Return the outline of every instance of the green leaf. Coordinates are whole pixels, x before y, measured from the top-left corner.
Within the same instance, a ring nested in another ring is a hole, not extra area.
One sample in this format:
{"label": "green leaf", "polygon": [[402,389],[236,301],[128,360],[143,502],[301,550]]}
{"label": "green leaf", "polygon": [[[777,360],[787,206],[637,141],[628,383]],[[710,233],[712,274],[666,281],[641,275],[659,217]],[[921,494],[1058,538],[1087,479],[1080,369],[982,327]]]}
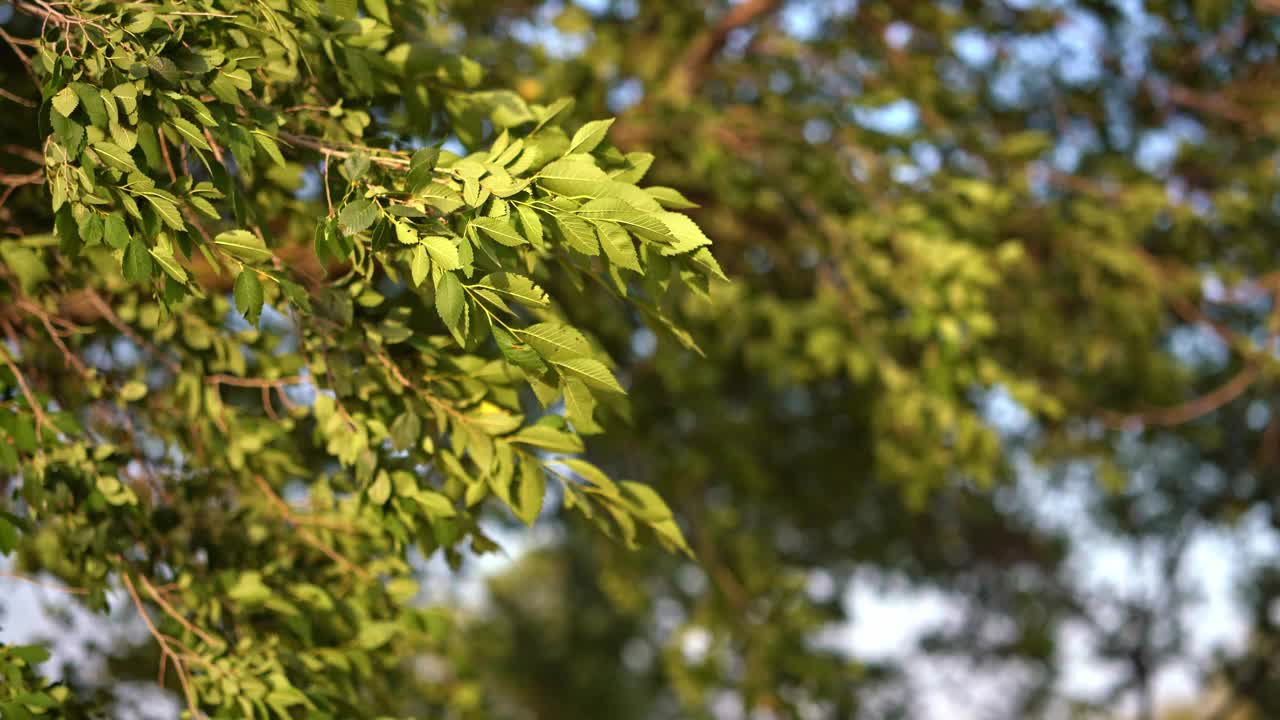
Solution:
{"label": "green leaf", "polygon": [[344,233],[350,235],[358,233],[372,226],[380,214],[380,205],[366,198],[358,198],[344,206],[338,216],[339,223]]}
{"label": "green leaf", "polygon": [[375,505],[380,506],[386,503],[391,494],[392,486],[391,480],[387,472],[384,470],[378,472],[374,481],[370,486],[368,490],[368,499]]}
{"label": "green leaf", "polygon": [[129,227],[124,222],[124,215],[116,211],[107,216],[102,225],[102,239],[116,250],[124,250],[129,244]]}
{"label": "green leaf", "polygon": [[565,409],[569,419],[579,433],[590,434],[602,432],[603,428],[597,424],[593,416],[596,403],[595,399],[583,381],[575,377],[566,377],[564,384]]}
{"label": "green leaf", "polygon": [[592,353],[591,345],[579,331],[561,323],[548,322],[535,324],[515,331],[543,357],[550,361],[564,360],[576,358],[589,357]]}
{"label": "green leaf", "polygon": [[179,264],[173,253],[172,248],[167,245],[159,245],[150,249],[150,252],[155,260],[168,275],[178,282],[185,284],[188,279],[185,269]]}
{"label": "green leaf", "polygon": [[516,210],[524,236],[535,246],[540,248],[543,247],[543,230],[541,221],[537,212],[528,206],[522,205],[516,205]]}
{"label": "green leaf", "polygon": [[578,458],[565,458],[557,461],[570,469],[577,475],[589,483],[592,488],[603,494],[613,498],[622,499],[618,486],[607,474],[591,462]]}
{"label": "green leaf", "polygon": [[418,490],[413,499],[430,515],[436,517],[453,517],[458,513],[449,498],[439,493],[428,490]]}
{"label": "green leaf", "polygon": [[420,287],[429,275],[430,269],[430,263],[427,250],[424,245],[417,245],[412,250],[411,254],[410,269],[412,282],[416,287]]}
{"label": "green leaf", "polygon": [[624,390],[613,375],[603,363],[592,358],[581,357],[567,359],[551,360],[561,371],[579,378],[590,387],[601,390],[621,394],[626,394]]}
{"label": "green leaf", "polygon": [[458,248],[450,238],[429,235],[420,237],[421,244],[425,247],[431,258],[442,270],[449,271],[462,269],[463,265],[459,257]]}
{"label": "green leaf", "polygon": [[556,452],[573,453],[581,453],[584,449],[581,438],[572,433],[562,431],[545,425],[538,424],[525,427],[507,439],[511,442],[525,444]]}
{"label": "green leaf", "polygon": [[165,225],[175,230],[184,230],[186,225],[176,204],[163,196],[148,193],[143,195]]}
{"label": "green leaf", "polygon": [[500,325],[494,323],[491,327],[491,332],[504,358],[513,365],[536,375],[541,375],[546,373],[548,369],[544,361],[530,345],[520,342],[513,335]]}
{"label": "green leaf", "polygon": [[109,118],[105,106],[98,88],[87,83],[77,82],[71,84],[71,88],[79,98],[81,107],[89,117],[92,125],[96,127],[105,129],[109,127]]}
{"label": "green leaf", "polygon": [[33,667],[49,660],[50,654],[46,648],[40,645],[21,645],[8,647],[8,653],[18,658],[28,665]]}
{"label": "green leaf", "polygon": [[504,272],[498,272],[486,276],[480,280],[479,285],[516,300],[528,306],[544,308],[550,306],[550,300],[547,294],[543,289],[528,278],[514,273]]}
{"label": "green leaf", "polygon": [[551,192],[572,197],[593,195],[600,186],[610,182],[609,176],[595,164],[589,156],[576,155],[564,158],[551,163],[542,169],[537,176],[538,184]]}
{"label": "green leaf", "polygon": [[482,403],[479,409],[467,415],[467,424],[472,427],[492,436],[498,436],[507,434],[519,427],[523,421],[523,415],[509,413],[489,403]]}
{"label": "green leaf", "polygon": [[246,268],[240,272],[235,283],[233,295],[236,307],[250,324],[257,325],[264,303],[264,291],[256,271],[252,269]]}
{"label": "green leaf", "polygon": [[170,120],[170,124],[180,136],[184,139],[191,145],[202,150],[208,151],[211,149],[199,128],[185,118],[175,117]]}
{"label": "green leaf", "polygon": [[575,213],[580,217],[595,221],[609,221],[617,224],[638,237],[649,241],[664,244],[674,242],[676,238],[669,226],[662,221],[666,215],[677,215],[673,213],[657,213],[643,211],[623,201],[610,198],[601,198],[585,203]]}
{"label": "green leaf", "polygon": [[[384,645],[401,632],[399,625],[389,621],[379,621],[377,622],[366,622],[361,626],[356,639],[356,645],[366,650],[374,650]],[[350,2],[354,7],[354,0]]]}
{"label": "green leaf", "polygon": [[147,385],[142,382],[134,380],[129,382],[122,386],[119,393],[119,397],[126,402],[133,402],[145,397],[148,391]]}
{"label": "green leaf", "polygon": [[465,344],[462,339],[466,333],[463,324],[465,305],[464,289],[455,274],[450,272],[442,272],[436,286],[436,304],[437,312],[447,327],[460,344]]}
{"label": "green leaf", "polygon": [[692,251],[711,244],[710,240],[692,220],[683,214],[671,212],[662,214],[662,221],[670,230],[675,239],[675,243],[662,249],[662,255],[674,255]]}
{"label": "green leaf", "polygon": [[696,204],[689,200],[678,191],[672,188],[661,186],[650,186],[643,190],[653,197],[664,207],[670,209],[688,209],[700,207]]}
{"label": "green leaf", "polygon": [[491,217],[482,217],[474,219],[471,224],[481,230],[487,235],[501,244],[511,247],[528,244],[528,240],[519,234],[507,216],[499,218]]}
{"label": "green leaf", "polygon": [[565,242],[570,248],[580,253],[590,256],[594,256],[600,254],[600,248],[595,231],[591,224],[577,217],[567,214],[557,214],[555,218]]}
{"label": "green leaf", "polygon": [[252,263],[261,263],[270,260],[273,256],[272,252],[267,248],[263,239],[251,231],[239,229],[222,232],[215,236],[214,244],[224,251],[240,260]]}
{"label": "green leaf", "polygon": [[513,510],[518,518],[528,526],[532,526],[541,512],[546,492],[546,475],[542,470],[527,462],[521,465],[520,481],[516,497],[516,504]]}
{"label": "green leaf", "polygon": [[281,152],[275,139],[261,132],[252,132],[254,141],[264,150],[277,166],[286,166],[286,161]]}
{"label": "green leaf", "polygon": [[137,173],[138,169],[130,153],[114,143],[104,140],[93,143],[92,148],[95,154],[108,166],[118,170]]}
{"label": "green leaf", "polygon": [[24,292],[29,294],[33,291],[42,283],[49,278],[49,272],[41,256],[31,249],[12,242],[0,243],[0,257],[3,261],[5,266],[16,275]]}
{"label": "green leaf", "polygon": [[135,236],[130,241],[124,253],[122,266],[125,279],[131,282],[139,283],[152,279],[152,261],[151,256],[146,245],[140,238]]}
{"label": "green leaf", "polygon": [[581,153],[590,153],[604,140],[610,127],[615,122],[614,117],[609,119],[592,121],[585,124],[576,132],[571,141],[568,154]]}
{"label": "green leaf", "polygon": [[596,227],[605,256],[613,263],[620,267],[637,272],[642,272],[642,267],[631,236],[620,226],[611,222],[596,222]]}
{"label": "green leaf", "polygon": [[395,449],[400,451],[407,450],[415,446],[421,436],[421,422],[418,416],[410,410],[406,410],[395,419],[390,428],[390,438]]}
{"label": "green leaf", "polygon": [[54,108],[64,117],[69,117],[77,107],[79,103],[76,93],[69,87],[65,87],[57,93],[51,101]]}

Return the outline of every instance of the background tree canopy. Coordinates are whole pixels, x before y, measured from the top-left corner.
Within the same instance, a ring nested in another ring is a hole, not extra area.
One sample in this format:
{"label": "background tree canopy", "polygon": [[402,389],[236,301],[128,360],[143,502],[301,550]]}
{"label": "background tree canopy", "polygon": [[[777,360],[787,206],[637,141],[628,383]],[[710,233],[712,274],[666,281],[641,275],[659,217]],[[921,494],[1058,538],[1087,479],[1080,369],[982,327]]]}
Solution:
{"label": "background tree canopy", "polygon": [[[943,662],[1000,691],[979,717],[1156,717],[1161,673],[1189,663],[1209,717],[1280,717],[1279,410],[1276,406],[1280,205],[1280,4],[1265,0],[642,1],[198,0],[155,2],[16,0],[0,6],[0,227],[0,361],[0,552],[10,557],[9,587],[40,581],[60,613],[96,612],[110,633],[61,668],[41,644],[0,644],[0,717],[103,717],[150,705],[168,716],[291,718],[936,718],[922,700],[920,670]],[[839,634],[855,618],[848,593],[887,587],[935,594],[952,614],[897,657],[863,656]],[[1193,653],[1204,568],[1190,557],[1205,534],[1227,539],[1241,568],[1233,601],[1246,630],[1241,642]],[[1092,583],[1081,527],[1143,558],[1141,592]],[[1083,642],[1107,673],[1097,693],[1073,692],[1071,644]]]}

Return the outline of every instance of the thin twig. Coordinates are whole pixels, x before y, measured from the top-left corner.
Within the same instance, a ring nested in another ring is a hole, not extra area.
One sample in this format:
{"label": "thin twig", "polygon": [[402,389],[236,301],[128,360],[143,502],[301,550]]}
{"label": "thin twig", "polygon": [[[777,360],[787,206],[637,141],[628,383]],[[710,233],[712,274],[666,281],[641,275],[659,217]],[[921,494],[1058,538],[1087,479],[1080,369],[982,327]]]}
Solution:
{"label": "thin twig", "polygon": [[20,300],[16,303],[17,307],[37,317],[42,323],[53,341],[62,353],[65,362],[72,367],[85,379],[92,379],[92,373],[80,358],[71,351],[62,339],[61,334],[55,330],[49,314],[30,301]]}
{"label": "thin twig", "polygon": [[[193,718],[201,717],[197,700],[181,658],[170,646],[165,637],[157,628],[150,617],[134,585],[127,572],[122,572],[120,575],[124,584],[147,628],[160,647],[162,657],[168,657],[173,663],[187,701],[188,707]],[[163,688],[163,679],[160,684]]]}
{"label": "thin twig", "polygon": [[195,635],[212,648],[225,644],[218,641],[210,635],[184,618],[161,594],[146,578],[140,575],[138,579],[145,589],[167,614],[189,631]]}
{"label": "thin twig", "polygon": [[0,357],[13,373],[19,385],[22,392],[33,412],[36,420],[36,437],[39,442],[43,443],[42,430],[43,426],[48,425],[56,432],[56,427],[49,421],[40,404],[36,399],[25,377],[14,361],[8,349],[0,345]]}
{"label": "thin twig", "polygon": [[13,579],[23,581],[45,589],[72,594],[85,594],[89,592],[87,589],[81,587],[56,585],[44,582],[24,575],[12,573],[0,573],[0,578]]}
{"label": "thin twig", "polygon": [[96,291],[91,289],[86,292],[85,296],[90,304],[114,327],[133,341],[153,354],[167,367],[175,373],[179,373],[182,367],[175,361],[162,352],[154,345],[138,334],[118,316]]}

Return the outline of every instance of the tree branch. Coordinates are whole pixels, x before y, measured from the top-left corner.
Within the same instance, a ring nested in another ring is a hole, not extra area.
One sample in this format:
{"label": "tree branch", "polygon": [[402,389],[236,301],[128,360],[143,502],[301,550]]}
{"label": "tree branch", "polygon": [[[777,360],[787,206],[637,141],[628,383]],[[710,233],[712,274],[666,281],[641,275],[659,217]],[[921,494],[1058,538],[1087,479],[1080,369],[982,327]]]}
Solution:
{"label": "tree branch", "polygon": [[687,98],[699,89],[706,78],[708,68],[712,60],[724,47],[733,31],[751,24],[782,7],[782,0],[748,0],[731,9],[719,22],[696,37],[687,49],[673,70],[667,85],[667,92],[674,97]]}

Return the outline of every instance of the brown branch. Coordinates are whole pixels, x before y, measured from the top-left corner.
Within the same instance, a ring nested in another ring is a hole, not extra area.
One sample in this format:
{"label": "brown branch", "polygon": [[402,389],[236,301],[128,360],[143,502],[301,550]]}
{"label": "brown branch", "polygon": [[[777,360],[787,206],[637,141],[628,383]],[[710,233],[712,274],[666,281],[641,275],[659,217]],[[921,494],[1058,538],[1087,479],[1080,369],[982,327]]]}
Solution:
{"label": "brown branch", "polygon": [[49,314],[30,301],[24,299],[14,303],[17,307],[37,317],[44,326],[49,335],[61,352],[65,363],[76,370],[84,379],[92,379],[92,373],[80,358],[71,351],[62,339],[61,333],[54,329],[52,319]]}
{"label": "brown branch", "polygon": [[38,441],[43,442],[42,429],[45,425],[49,425],[56,433],[56,429],[48,419],[40,405],[37,401],[25,377],[14,361],[7,348],[0,346],[0,357],[14,375],[22,392],[33,412],[36,420],[36,437]]}
{"label": "brown branch", "polygon": [[[122,572],[120,575],[124,584],[148,630],[160,647],[162,658],[167,658],[173,663],[184,693],[192,718],[197,718],[201,717],[198,707],[198,703],[181,657],[171,648],[164,635],[160,633],[147,612],[143,603],[134,585],[127,572]],[[163,679],[160,684],[163,688]]]}
{"label": "brown branch", "polygon": [[[278,138],[289,144],[316,150],[328,156],[345,158],[362,153],[370,155],[370,162],[390,167],[408,167],[411,160],[402,153],[387,149],[356,145],[326,142],[313,137],[283,132],[278,132]],[[385,154],[380,157],[378,153]]]}
{"label": "brown branch", "polygon": [[1195,399],[1174,407],[1127,414],[1109,412],[1103,414],[1103,422],[1115,429],[1127,429],[1139,424],[1146,426],[1171,427],[1190,422],[1218,409],[1234,400],[1244,393],[1258,377],[1260,370],[1258,362],[1250,362],[1226,383],[1212,391]]}
{"label": "brown branch", "polygon": [[733,31],[753,23],[779,9],[783,5],[782,0],[748,0],[735,6],[717,23],[695,38],[673,70],[666,89],[670,95],[680,98],[688,97],[698,90],[706,79],[708,67],[713,59],[724,47]]}
{"label": "brown branch", "polygon": [[205,376],[205,382],[209,384],[225,384],[239,387],[260,388],[270,388],[301,383],[307,380],[299,376],[289,376],[277,379],[247,378],[223,374]]}
{"label": "brown branch", "polygon": [[151,596],[166,613],[186,629],[198,637],[210,647],[214,648],[226,644],[220,642],[207,633],[184,618],[161,594],[146,578],[140,575],[139,581]]}
{"label": "brown branch", "polygon": [[37,103],[17,95],[5,89],[0,88],[0,97],[10,100],[26,107],[33,108],[38,107]]}
{"label": "brown branch", "polygon": [[45,589],[72,594],[85,594],[89,592],[87,589],[81,587],[56,585],[44,582],[24,575],[12,573],[0,573],[0,578],[20,580]]}
{"label": "brown branch", "polygon": [[85,295],[88,302],[97,310],[101,317],[106,318],[111,325],[141,347],[145,348],[154,355],[174,373],[179,373],[181,369],[180,365],[161,351],[151,343],[139,335],[119,317],[95,290],[89,290]]}

